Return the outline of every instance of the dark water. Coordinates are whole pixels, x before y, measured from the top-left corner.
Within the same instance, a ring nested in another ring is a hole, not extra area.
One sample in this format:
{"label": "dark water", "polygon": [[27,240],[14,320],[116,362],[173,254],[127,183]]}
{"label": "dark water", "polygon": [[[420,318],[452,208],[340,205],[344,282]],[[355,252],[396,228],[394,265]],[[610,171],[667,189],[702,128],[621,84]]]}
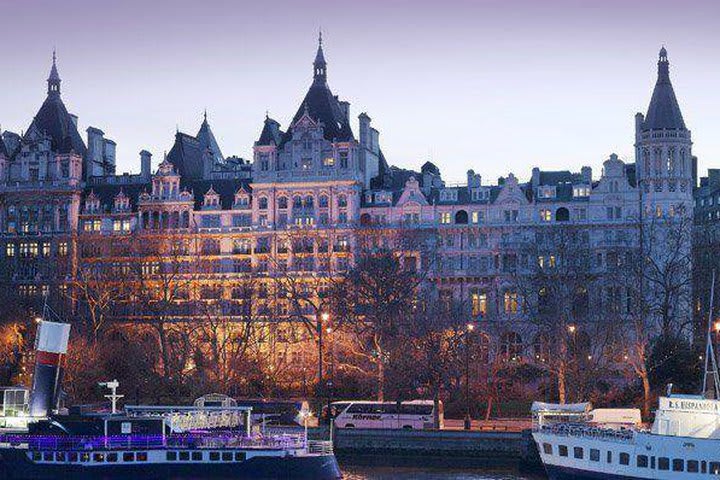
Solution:
{"label": "dark water", "polygon": [[413,463],[427,463],[426,465],[417,466],[403,465],[387,465],[386,459],[378,458],[376,459],[341,459],[340,464],[344,480],[466,480],[543,480],[547,478],[541,475],[520,473],[516,466],[508,465],[476,466],[464,465],[459,462],[448,461],[443,465],[437,465],[435,461],[429,463],[421,461]]}

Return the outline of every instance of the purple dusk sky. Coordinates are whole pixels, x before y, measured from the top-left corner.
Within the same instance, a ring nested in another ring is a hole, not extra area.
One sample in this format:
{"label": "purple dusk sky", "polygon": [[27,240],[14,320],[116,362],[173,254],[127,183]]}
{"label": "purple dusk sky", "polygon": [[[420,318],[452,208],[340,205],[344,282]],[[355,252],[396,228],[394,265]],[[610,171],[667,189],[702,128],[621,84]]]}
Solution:
{"label": "purple dusk sky", "polygon": [[285,128],[311,82],[311,65],[315,52],[318,27],[323,27],[330,88],[351,103],[354,129],[357,114],[366,110],[381,133],[381,145],[390,163],[414,169],[430,158],[439,166],[447,181],[463,181],[470,167],[490,182],[510,171],[527,180],[531,167],[578,170],[583,165],[592,165],[597,176],[603,160],[613,151],[632,162],[634,112],[645,112],[655,80],[657,53],[663,43],[669,51],[672,79],[686,122],[692,131],[701,174],[710,166],[720,166],[720,94],[720,69],[718,60],[720,3],[714,0],[557,1],[525,0],[421,0],[197,1],[0,0],[2,71],[0,75],[0,126],[15,131],[26,129],[43,100],[53,45],[57,47],[63,97],[68,109],[79,116],[81,133],[90,125],[103,129],[118,145],[118,172],[139,170],[138,152],[144,148],[153,152],[156,165],[172,144],[176,126],[195,135],[205,107],[224,154],[250,158],[267,109]]}

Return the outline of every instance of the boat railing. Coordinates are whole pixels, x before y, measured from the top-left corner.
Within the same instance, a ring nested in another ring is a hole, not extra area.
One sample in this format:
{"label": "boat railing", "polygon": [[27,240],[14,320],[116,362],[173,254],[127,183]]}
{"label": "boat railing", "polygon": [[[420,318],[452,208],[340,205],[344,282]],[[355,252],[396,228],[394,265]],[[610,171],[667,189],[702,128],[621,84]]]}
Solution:
{"label": "boat railing", "polygon": [[307,448],[307,452],[310,454],[319,454],[328,455],[333,453],[333,445],[331,441],[316,441],[308,441]]}
{"label": "boat railing", "polygon": [[619,442],[631,442],[635,437],[635,431],[626,429],[616,430],[618,429],[603,428],[590,425],[566,423],[552,425],[536,426],[533,431],[560,436],[594,439]]}
{"label": "boat railing", "polygon": [[302,449],[306,446],[303,434],[261,435],[246,436],[236,433],[203,433],[174,434],[165,436],[159,435],[79,436],[57,435],[0,435],[0,444],[25,447],[32,450],[70,450],[85,451],[115,449],[119,450],[140,449],[160,449],[164,448],[179,449],[215,449],[238,448],[287,449]]}

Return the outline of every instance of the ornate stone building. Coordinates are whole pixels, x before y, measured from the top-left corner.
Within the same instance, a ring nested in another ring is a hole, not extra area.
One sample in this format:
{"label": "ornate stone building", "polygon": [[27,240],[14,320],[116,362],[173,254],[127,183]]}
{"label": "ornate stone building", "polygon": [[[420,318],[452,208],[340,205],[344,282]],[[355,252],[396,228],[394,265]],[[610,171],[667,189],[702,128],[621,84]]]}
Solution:
{"label": "ornate stone building", "polygon": [[[431,268],[431,277],[447,294],[467,302],[470,314],[491,325],[517,354],[533,341],[512,331],[513,320],[523,316],[511,278],[516,270],[538,262],[551,265],[556,261],[552,251],[531,259],[522,250],[557,228],[571,225],[593,250],[593,267],[600,273],[621,261],[641,243],[638,225],[659,219],[692,218],[696,173],[691,140],[670,82],[667,51],[660,50],[657,83],[646,115],[636,114],[636,163],[625,163],[611,153],[597,176],[588,166],[576,172],[532,169],[530,181],[524,183],[511,173],[491,184],[470,169],[465,185],[446,185],[437,166],[427,162],[418,173],[389,165],[379,145],[379,134],[366,113],[359,114],[357,129],[352,129],[349,104],[331,93],[321,38],[315,59],[311,86],[287,127],[267,117],[253,148],[253,161],[223,156],[205,115],[197,136],[177,132],[172,148],[153,173],[150,152],[140,152],[141,173],[115,175],[115,144],[96,128],[88,128],[87,147],[77,131],[76,117],[69,114],[60,97],[60,80],[54,58],[46,99],[24,136],[4,131],[0,145],[0,225],[5,284],[28,296],[64,296],[82,269],[95,264],[122,276],[139,255],[137,238],[155,239],[171,247],[179,263],[178,271],[191,276],[193,283],[171,300],[177,305],[170,317],[192,321],[197,304],[218,304],[222,315],[241,318],[244,312],[237,282],[251,275],[270,278],[277,271],[292,272],[299,277],[318,278],[348,269],[364,242],[387,247],[398,237],[418,232],[433,241],[433,260],[414,250],[399,253],[410,268]],[[143,274],[161,275],[170,256],[167,252],[143,259]],[[594,292],[630,309],[628,291]],[[148,314],[129,307],[117,313],[119,318],[142,318]],[[287,316],[282,308],[266,315]],[[311,316],[319,312],[308,309],[298,313]]]}

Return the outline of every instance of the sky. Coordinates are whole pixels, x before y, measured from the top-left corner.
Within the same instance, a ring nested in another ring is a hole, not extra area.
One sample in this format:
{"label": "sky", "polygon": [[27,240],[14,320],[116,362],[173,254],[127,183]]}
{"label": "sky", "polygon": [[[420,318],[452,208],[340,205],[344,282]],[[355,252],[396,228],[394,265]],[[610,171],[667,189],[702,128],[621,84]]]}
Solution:
{"label": "sky", "polygon": [[463,182],[471,168],[489,184],[510,173],[527,180],[534,165],[546,170],[574,170],[589,164],[599,176],[603,161],[612,153],[633,161],[634,113],[646,111],[655,80],[658,49],[665,44],[671,64],[671,78],[693,140],[701,175],[710,167],[720,167],[720,100],[719,89],[720,2],[709,0],[384,0],[196,1],[0,0],[2,69],[0,76],[0,129],[25,130],[44,99],[53,48],[57,51],[63,98],[70,112],[78,115],[81,133],[92,124],[117,142],[118,172],[139,171],[139,150],[151,150],[155,166],[172,146],[175,130],[196,134],[205,108],[223,153],[251,159],[253,142],[259,137],[266,111],[286,128],[311,83],[318,29],[322,27],[329,85],[335,94],[351,102],[352,125],[357,133],[357,115],[367,111],[380,134],[381,146],[390,164],[417,169],[428,159],[440,167],[446,182]]}

